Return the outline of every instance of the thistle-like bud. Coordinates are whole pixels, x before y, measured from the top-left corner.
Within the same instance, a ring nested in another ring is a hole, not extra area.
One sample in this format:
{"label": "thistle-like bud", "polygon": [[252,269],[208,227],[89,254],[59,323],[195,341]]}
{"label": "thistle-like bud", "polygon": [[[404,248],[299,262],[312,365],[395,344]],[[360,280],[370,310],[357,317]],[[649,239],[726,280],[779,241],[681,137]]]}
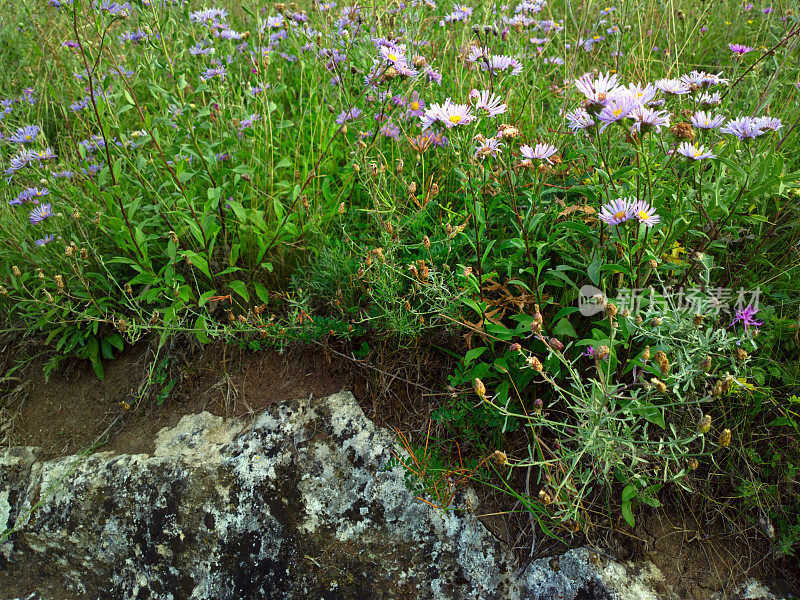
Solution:
{"label": "thistle-like bud", "polygon": [[80,251],[80,255],[81,259],[85,260],[88,259],[88,252],[85,248],[81,248]]}
{"label": "thistle-like bud", "polygon": [[541,373],[543,370],[543,366],[541,362],[538,358],[534,356],[529,356],[526,361],[529,366],[536,371]]}
{"label": "thistle-like bud", "polygon": [[398,174],[402,172],[404,167],[404,162],[402,159],[398,159],[396,163],[396,171]]}
{"label": "thistle-like bud", "polygon": [[548,505],[553,502],[549,494],[543,489],[539,491],[539,498],[542,502],[543,504]]}
{"label": "thistle-like bud", "polygon": [[559,352],[563,351],[564,347],[565,347],[563,343],[559,340],[556,338],[551,338],[550,337],[549,342],[550,347]]}
{"label": "thistle-like bud", "polygon": [[702,314],[696,314],[693,319],[693,324],[698,328],[702,326],[704,321],[705,316]]}
{"label": "thistle-like bud", "polygon": [[376,257],[379,262],[385,262],[385,258],[383,253],[383,249],[380,247],[373,249],[372,252]]}
{"label": "thistle-like bud", "polygon": [[484,399],[486,395],[486,389],[484,384],[479,378],[475,378],[473,384],[474,390],[477,396]]}
{"label": "thistle-like bud", "polygon": [[123,288],[126,294],[127,293],[128,295],[132,295],[133,291],[131,285],[128,283],[126,283]]}
{"label": "thistle-like bud", "polygon": [[655,355],[654,360],[661,372],[665,377],[669,372],[671,370],[671,366],[665,352],[658,350]]}
{"label": "thistle-like bud", "polygon": [[8,291],[4,286],[0,286],[0,295],[8,295]]}
{"label": "thistle-like bud", "polygon": [[667,387],[665,383],[654,376],[650,381],[660,394],[665,394],[667,391]]}
{"label": "thistle-like bud", "polygon": [[617,315],[618,311],[618,309],[616,305],[610,302],[608,303],[607,303],[605,308],[605,312],[609,317],[613,317]]}
{"label": "thistle-like bud", "polygon": [[435,183],[433,183],[430,188],[430,193],[431,197],[435,197],[439,192],[439,186]]}
{"label": "thistle-like bud", "polygon": [[43,269],[39,268],[38,267],[37,272],[38,277],[40,280],[44,280],[45,278],[43,271]]}
{"label": "thistle-like bud", "polygon": [[723,447],[727,447],[731,444],[732,433],[730,429],[726,428],[722,430],[719,436],[718,441],[719,446]]}
{"label": "thistle-like bud", "polygon": [[748,358],[748,354],[745,350],[740,347],[736,347],[736,353],[737,357],[740,361],[744,361]]}
{"label": "thistle-like bud", "polygon": [[338,208],[338,214],[341,215],[345,214],[346,210],[345,203],[343,202],[341,202]]}
{"label": "thistle-like bud", "polygon": [[493,454],[492,457],[498,465],[503,466],[507,465],[508,463],[507,455],[500,450],[496,450]]}
{"label": "thistle-like bud", "polygon": [[77,221],[80,219],[80,214],[78,210],[74,210],[72,215],[74,220]]}
{"label": "thistle-like bud", "polygon": [[701,433],[708,433],[710,430],[712,422],[712,417],[708,414],[702,415],[702,417],[698,425],[698,428]]}
{"label": "thistle-like bud", "polygon": [[13,267],[12,265],[12,274],[17,277],[19,277],[21,276],[21,272],[18,266],[14,265]]}
{"label": "thistle-like bud", "polygon": [[413,195],[416,193],[417,189],[417,185],[416,183],[412,181],[408,186],[408,191],[409,195]]}
{"label": "thistle-like bud", "polygon": [[177,235],[174,231],[170,231],[169,234],[170,241],[176,245],[178,245],[179,241],[179,239]]}
{"label": "thistle-like bud", "polygon": [[536,413],[536,414],[540,414],[542,410],[543,406],[543,402],[541,398],[536,398],[534,401],[534,409]]}
{"label": "thistle-like bud", "polygon": [[391,222],[387,221],[384,225],[385,230],[387,234],[392,235],[393,233],[393,226]]}
{"label": "thistle-like bud", "polygon": [[594,353],[595,357],[599,360],[604,360],[609,356],[610,352],[610,348],[606,345],[601,345],[596,348]]}
{"label": "thistle-like bud", "polygon": [[690,123],[684,122],[678,122],[670,127],[670,132],[677,138],[681,140],[693,141],[695,138],[695,133],[694,129]]}
{"label": "thistle-like bud", "polygon": [[522,350],[521,344],[517,343],[512,343],[509,348],[510,351],[515,352],[521,352]]}
{"label": "thistle-like bud", "polygon": [[712,360],[710,356],[706,356],[701,362],[699,366],[704,372],[708,372],[710,369],[712,362]]}
{"label": "thistle-like bud", "polygon": [[655,259],[651,259],[648,261],[648,265],[650,269],[656,269],[658,265],[658,263]]}
{"label": "thistle-like bud", "polygon": [[689,470],[696,470],[699,466],[699,462],[695,459],[692,458],[687,461],[687,466]]}
{"label": "thistle-like bud", "polygon": [[431,243],[429,238],[427,235],[423,237],[423,246],[427,249],[429,249],[431,245]]}
{"label": "thistle-like bud", "polygon": [[472,271],[473,271],[472,267],[465,267],[462,272],[462,274],[464,277],[468,277],[472,275]]}
{"label": "thistle-like bud", "polygon": [[649,346],[646,346],[642,354],[642,358],[645,362],[650,359],[651,355]]}
{"label": "thistle-like bud", "polygon": [[59,291],[63,290],[64,286],[63,278],[61,274],[56,274],[54,277],[55,283],[56,281],[57,288]]}

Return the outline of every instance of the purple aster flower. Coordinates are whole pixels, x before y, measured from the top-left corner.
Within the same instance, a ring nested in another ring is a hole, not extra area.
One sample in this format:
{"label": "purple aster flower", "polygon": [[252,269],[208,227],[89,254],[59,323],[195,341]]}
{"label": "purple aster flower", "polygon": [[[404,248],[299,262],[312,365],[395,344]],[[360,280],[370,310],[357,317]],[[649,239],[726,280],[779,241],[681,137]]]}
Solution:
{"label": "purple aster flower", "polygon": [[336,123],[340,125],[353,120],[359,117],[364,112],[357,107],[353,107],[347,111],[343,111],[337,116]]}
{"label": "purple aster flower", "polygon": [[41,130],[37,125],[28,125],[19,128],[7,138],[7,141],[18,144],[25,144],[33,142],[37,137]]}
{"label": "purple aster flower", "polygon": [[29,187],[21,191],[14,199],[9,201],[9,205],[15,206],[30,202],[38,203],[38,199],[48,195],[50,193],[48,188]]}
{"label": "purple aster flower", "polygon": [[379,133],[383,136],[398,140],[401,132],[399,127],[395,124],[391,122],[388,122],[379,129]]}
{"label": "purple aster flower", "polygon": [[702,145],[698,146],[688,142],[682,142],[678,147],[677,152],[687,158],[697,161],[716,157],[711,150]]}
{"label": "purple aster flower", "polygon": [[48,218],[53,216],[50,202],[45,204],[40,204],[30,212],[30,222],[35,225]]}
{"label": "purple aster flower", "polygon": [[663,92],[669,95],[684,95],[690,93],[690,89],[688,85],[683,82],[679,79],[660,79],[655,82],[655,86]]}
{"label": "purple aster flower", "polygon": [[436,104],[432,104],[425,112],[421,118],[423,132],[437,121],[443,123],[448,129],[455,126],[468,124],[476,119],[469,106],[465,104],[455,104],[448,97],[442,105]]}
{"label": "purple aster flower", "polygon": [[635,198],[629,197],[627,198],[619,198],[612,201],[603,206],[599,215],[599,219],[610,225],[618,225],[630,219],[634,216],[632,209],[635,202]]}
{"label": "purple aster flower", "polygon": [[53,234],[47,234],[44,238],[38,239],[34,242],[37,246],[43,246],[55,240],[56,236]]}
{"label": "purple aster flower", "polygon": [[611,124],[625,119],[638,104],[636,100],[626,93],[609,98],[599,113],[598,118],[602,123],[600,130],[602,132]]}
{"label": "purple aster flower", "polygon": [[729,46],[730,49],[733,54],[741,56],[754,50],[755,48],[740,44],[730,43]]}
{"label": "purple aster flower", "polygon": [[594,126],[595,122],[589,113],[582,108],[578,108],[566,114],[565,117],[569,124],[570,129],[574,132],[580,131],[584,131]]}
{"label": "purple aster flower", "polygon": [[224,80],[227,73],[226,67],[222,66],[206,69],[204,73],[199,78],[204,81],[208,81],[214,78],[214,77],[218,77],[222,80]]}
{"label": "purple aster flower", "polygon": [[523,69],[522,63],[517,58],[508,56],[498,55],[492,55],[488,61],[488,66],[485,60],[481,64],[483,70],[490,70],[493,74],[497,74],[503,71],[510,71],[510,75],[517,76],[522,73]]}
{"label": "purple aster flower", "polygon": [[497,97],[487,90],[481,91],[473,89],[470,94],[470,98],[476,110],[482,111],[486,111],[488,117],[495,117],[506,112],[508,106],[500,101],[502,99]]}
{"label": "purple aster flower", "polygon": [[619,86],[617,76],[618,75],[609,73],[601,74],[597,77],[590,73],[587,73],[574,81],[576,88],[584,95],[591,105],[604,106],[608,98],[618,91]]}
{"label": "purple aster flower", "polygon": [[721,126],[725,122],[725,117],[721,115],[711,115],[703,111],[699,111],[690,118],[692,125],[700,129],[714,129]]}
{"label": "purple aster flower", "polygon": [[638,219],[640,223],[644,224],[645,226],[650,227],[660,222],[660,217],[655,212],[654,208],[648,203],[642,200],[638,200],[631,208],[634,217]]}
{"label": "purple aster flower", "polygon": [[734,318],[729,326],[732,326],[740,322],[744,324],[746,335],[748,331],[748,327],[755,327],[757,336],[758,332],[758,327],[764,325],[763,321],[756,321],[755,316],[761,310],[749,304],[747,307],[736,309]]}
{"label": "purple aster flower", "polygon": [[489,138],[487,139],[479,140],[473,157],[484,159],[488,157],[494,157],[503,151],[500,148],[505,145],[496,138]]}
{"label": "purple aster flower", "polygon": [[777,131],[783,127],[782,123],[780,119],[776,117],[769,117],[765,116],[763,117],[759,117],[754,119],[757,125],[764,134],[768,131]]}
{"label": "purple aster flower", "polygon": [[669,127],[670,123],[670,115],[665,111],[656,111],[640,104],[635,106],[627,117],[634,119],[634,123],[631,127],[631,132],[636,131],[644,135],[654,128],[659,133],[663,127]]}
{"label": "purple aster flower", "polygon": [[764,133],[759,124],[758,119],[746,116],[730,120],[727,124],[720,128],[720,132],[733,135],[740,140],[754,139]]}
{"label": "purple aster flower", "polygon": [[702,106],[710,108],[711,107],[719,106],[722,102],[722,98],[719,92],[710,93],[706,92],[701,95],[698,99],[698,103]]}
{"label": "purple aster flower", "polygon": [[415,91],[409,99],[406,104],[407,110],[407,117],[420,117],[424,114],[425,106],[424,101],[420,98],[419,93]]}
{"label": "purple aster flower", "polygon": [[526,159],[533,160],[543,160],[551,164],[550,157],[554,155],[557,151],[556,147],[550,144],[540,143],[533,148],[524,144],[520,148],[521,153]]}

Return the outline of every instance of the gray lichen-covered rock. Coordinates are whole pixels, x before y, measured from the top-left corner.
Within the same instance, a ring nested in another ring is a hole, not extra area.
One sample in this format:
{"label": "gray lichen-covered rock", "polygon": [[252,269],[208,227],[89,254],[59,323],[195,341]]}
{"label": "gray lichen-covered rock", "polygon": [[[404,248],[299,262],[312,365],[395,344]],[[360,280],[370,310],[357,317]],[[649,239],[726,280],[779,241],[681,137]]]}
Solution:
{"label": "gray lichen-covered rock", "polygon": [[[404,484],[405,469],[394,460],[395,438],[367,419],[350,393],[341,393],[320,401],[293,402],[260,415],[249,425],[204,413],[184,417],[176,427],[159,432],[152,456],[102,453],[37,463],[35,449],[17,448],[0,453],[0,528],[14,529],[0,548],[11,562],[35,559],[55,565],[72,586],[87,599],[140,600],[300,600],[399,599],[476,600],[671,600],[675,597],[654,565],[624,565],[585,549],[572,550],[560,557],[538,560],[517,571],[511,551],[491,536],[468,508],[478,503],[470,491],[456,508],[443,512],[415,500]],[[739,597],[775,600],[753,582]],[[34,594],[25,600],[45,600]]]}
{"label": "gray lichen-covered rock", "polygon": [[153,456],[100,453],[84,458],[73,456],[33,465],[13,536],[15,556],[35,555],[56,562],[76,588],[88,594],[106,593],[116,598],[154,599],[337,598],[406,598],[501,599],[516,597],[511,556],[471,515],[462,511],[439,512],[415,500],[404,485],[404,468],[390,465],[395,440],[387,433],[376,428],[349,394],[337,394],[322,401],[296,403],[259,415],[250,427],[205,413],[184,417],[176,428],[160,432]]}

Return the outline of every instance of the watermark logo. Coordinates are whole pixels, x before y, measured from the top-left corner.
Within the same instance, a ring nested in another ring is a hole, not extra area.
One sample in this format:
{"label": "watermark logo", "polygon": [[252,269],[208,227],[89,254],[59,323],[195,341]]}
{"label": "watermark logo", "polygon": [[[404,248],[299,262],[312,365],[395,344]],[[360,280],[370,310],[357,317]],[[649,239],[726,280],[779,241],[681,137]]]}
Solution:
{"label": "watermark logo", "polygon": [[591,285],[583,285],[579,291],[578,304],[580,313],[584,316],[591,316],[603,312],[607,301],[601,289]]}
{"label": "watermark logo", "polygon": [[669,311],[686,312],[711,316],[733,310],[740,310],[748,306],[758,309],[761,290],[757,288],[753,290],[725,288],[677,287],[663,287],[658,292],[654,287],[640,288],[620,288],[615,297],[607,299],[600,288],[590,285],[584,285],[579,289],[578,306],[581,314],[588,317],[603,312],[607,303],[612,302],[620,313],[637,314],[663,314]]}

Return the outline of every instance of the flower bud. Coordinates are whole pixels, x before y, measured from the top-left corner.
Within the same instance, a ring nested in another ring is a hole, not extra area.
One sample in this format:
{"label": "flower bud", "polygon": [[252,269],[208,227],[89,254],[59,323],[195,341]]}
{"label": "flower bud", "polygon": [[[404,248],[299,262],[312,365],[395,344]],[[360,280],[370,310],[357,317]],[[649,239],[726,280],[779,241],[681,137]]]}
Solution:
{"label": "flower bud", "polygon": [[744,361],[748,358],[748,354],[745,350],[740,347],[736,347],[736,353],[737,357],[740,361]]}
{"label": "flower bud", "polygon": [[346,210],[345,203],[343,202],[341,202],[338,208],[338,214],[341,215],[345,214]]}
{"label": "flower bud", "polygon": [[423,246],[427,249],[429,249],[431,245],[431,243],[429,238],[426,234],[423,239]]}
{"label": "flower bud", "polygon": [[526,359],[527,364],[536,371],[541,373],[543,370],[543,366],[541,362],[536,356],[531,356]]}
{"label": "flower bud", "polygon": [[565,347],[563,343],[559,340],[556,338],[551,338],[550,337],[549,342],[550,347],[559,352],[563,351],[564,347]]}
{"label": "flower bud", "polygon": [[507,465],[508,463],[507,455],[500,450],[496,450],[491,457],[501,466]]}
{"label": "flower bud", "polygon": [[545,505],[549,505],[552,501],[552,500],[549,494],[543,489],[539,491],[539,498]]}
{"label": "flower bud", "polygon": [[698,328],[702,326],[704,321],[705,316],[702,314],[698,314],[694,316],[693,320],[693,324]]}
{"label": "flower bud", "polygon": [[15,276],[19,277],[21,276],[21,272],[17,265],[13,265],[15,266],[12,266],[12,274]]}
{"label": "flower bud", "polygon": [[658,265],[658,263],[655,259],[651,259],[648,261],[648,265],[650,269],[656,269]]}
{"label": "flower bud", "polygon": [[698,428],[701,433],[708,433],[710,430],[712,422],[711,416],[709,414],[705,414],[701,419],[698,425]]}
{"label": "flower bud", "polygon": [[699,462],[695,459],[689,459],[687,462],[687,466],[689,470],[696,470],[699,466]]}
{"label": "flower bud", "polygon": [[514,343],[510,345],[509,350],[513,352],[521,352],[522,348],[520,344],[518,343]]}
{"label": "flower bud", "polygon": [[649,346],[646,346],[642,354],[642,358],[644,362],[650,359],[651,355]]}
{"label": "flower bud", "polygon": [[609,317],[613,317],[617,315],[618,311],[618,309],[616,305],[610,302],[606,304],[605,311],[605,312]]}
{"label": "flower bud", "polygon": [[602,360],[606,359],[610,353],[610,348],[606,345],[601,345],[596,348],[594,355],[597,359]]}
{"label": "flower bud", "polygon": [[667,391],[667,387],[665,383],[654,376],[650,381],[660,394],[665,394]]}
{"label": "flower bud", "polygon": [[473,383],[475,392],[481,399],[485,398],[486,394],[486,389],[484,384],[479,378],[475,378]]}
{"label": "flower bud", "polygon": [[661,325],[662,324],[662,320],[661,317],[654,317],[651,322],[651,323],[653,327],[657,327]]}
{"label": "flower bud", "polygon": [[722,447],[728,447],[731,442],[732,433],[730,429],[726,428],[727,429],[723,429],[719,436],[718,440],[718,444]]}

